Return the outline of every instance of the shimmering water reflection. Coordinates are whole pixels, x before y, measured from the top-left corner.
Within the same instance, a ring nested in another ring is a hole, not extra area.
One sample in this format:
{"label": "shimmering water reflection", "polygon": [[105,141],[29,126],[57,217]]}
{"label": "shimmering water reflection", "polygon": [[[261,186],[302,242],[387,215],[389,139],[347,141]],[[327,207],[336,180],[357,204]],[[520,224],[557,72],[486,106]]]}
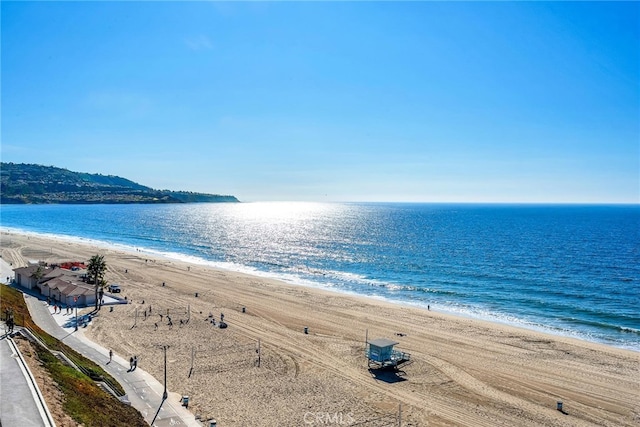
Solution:
{"label": "shimmering water reflection", "polygon": [[640,349],[640,210],[638,206],[515,206],[491,205],[365,204],[293,203],[273,202],[236,204],[45,206],[1,206],[2,226],[29,231],[87,238],[134,247],[230,269],[266,275],[294,283],[322,287],[440,309],[608,343],[614,345]]}

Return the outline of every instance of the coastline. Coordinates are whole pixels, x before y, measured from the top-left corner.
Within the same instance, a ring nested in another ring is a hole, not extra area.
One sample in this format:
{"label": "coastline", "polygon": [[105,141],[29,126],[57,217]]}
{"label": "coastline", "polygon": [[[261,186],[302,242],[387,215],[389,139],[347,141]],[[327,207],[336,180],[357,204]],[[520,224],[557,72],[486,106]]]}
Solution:
{"label": "coastline", "polygon": [[[425,300],[420,301],[392,297],[375,293],[370,295],[344,289],[339,286],[335,287],[307,279],[296,274],[276,274],[232,262],[212,261],[196,256],[178,252],[164,251],[143,247],[139,248],[133,244],[109,242],[85,237],[54,234],[35,231],[29,231],[8,227],[0,227],[0,232],[5,233],[45,238],[73,243],[84,244],[99,248],[129,253],[205,267],[232,273],[236,273],[253,276],[290,285],[299,286],[328,291],[340,295],[365,298],[369,300],[385,302],[400,306],[427,310],[429,305],[433,311],[459,318],[464,318],[492,324],[511,326],[520,329],[525,329],[562,338],[570,338],[582,341],[590,342],[607,346],[640,352],[640,341],[612,339],[609,335],[596,334],[576,328],[561,327],[552,323],[547,325],[540,319],[536,320],[508,313],[488,311],[481,307],[451,306],[434,301],[430,304]],[[636,336],[640,335],[640,330],[611,324],[606,326],[619,329],[618,331]]]}
{"label": "coastline", "polygon": [[[412,307],[381,300],[281,282],[271,279],[234,272],[114,246],[106,247],[95,242],[2,231],[2,257],[22,266],[29,260],[61,261],[73,259],[86,260],[97,252],[106,256],[108,281],[120,283],[132,304],[116,307],[113,312],[103,309],[85,335],[120,355],[138,354],[146,370],[159,379],[163,376],[155,345],[166,344],[175,350],[170,362],[173,366],[168,379],[170,390],[191,396],[193,412],[216,417],[223,425],[306,425],[306,413],[350,415],[354,423],[397,412],[398,403],[403,405],[404,425],[542,425],[587,425],[600,424],[635,425],[640,419],[636,402],[640,396],[636,376],[640,360],[638,352],[523,328]],[[411,353],[413,361],[398,378],[376,378],[367,368],[363,353],[366,330],[370,338],[385,337],[399,341],[398,348]],[[190,323],[183,327],[152,326],[160,320],[156,313],[168,309],[179,318],[191,313]],[[212,328],[206,320],[210,312],[217,316],[224,312],[229,329]],[[134,318],[136,309],[146,311],[150,304],[153,308],[153,322]],[[263,359],[259,368],[255,366],[255,347],[259,338]],[[568,416],[555,409],[558,400],[564,401]],[[188,378],[193,353],[196,373]]]}

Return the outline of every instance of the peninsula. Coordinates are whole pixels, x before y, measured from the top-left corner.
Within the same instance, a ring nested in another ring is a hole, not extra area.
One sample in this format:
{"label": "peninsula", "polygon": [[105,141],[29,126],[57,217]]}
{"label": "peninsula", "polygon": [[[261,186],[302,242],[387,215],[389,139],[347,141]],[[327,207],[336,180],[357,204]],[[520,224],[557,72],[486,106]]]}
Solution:
{"label": "peninsula", "polygon": [[32,164],[18,164],[1,162],[0,167],[0,204],[103,204],[126,203],[236,203],[240,201],[234,196],[199,193],[183,191],[157,190],[118,176],[75,172],[62,168]]}

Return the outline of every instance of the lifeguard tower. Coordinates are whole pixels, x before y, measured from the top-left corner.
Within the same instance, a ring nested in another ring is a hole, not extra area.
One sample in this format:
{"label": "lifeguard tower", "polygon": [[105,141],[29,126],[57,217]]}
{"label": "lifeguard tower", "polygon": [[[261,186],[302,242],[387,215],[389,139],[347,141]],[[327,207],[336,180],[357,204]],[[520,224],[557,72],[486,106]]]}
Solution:
{"label": "lifeguard tower", "polygon": [[365,354],[368,360],[369,368],[396,368],[410,361],[410,354],[408,353],[396,350],[393,347],[399,343],[386,338],[379,338],[367,342]]}

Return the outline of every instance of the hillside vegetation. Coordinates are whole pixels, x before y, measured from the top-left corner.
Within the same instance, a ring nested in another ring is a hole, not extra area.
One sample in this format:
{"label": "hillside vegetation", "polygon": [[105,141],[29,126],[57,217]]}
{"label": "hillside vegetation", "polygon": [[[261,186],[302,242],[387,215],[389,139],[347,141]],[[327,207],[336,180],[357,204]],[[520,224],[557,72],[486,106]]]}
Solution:
{"label": "hillside vegetation", "polygon": [[156,190],[124,178],[116,176],[75,172],[56,167],[31,164],[4,163],[0,164],[0,204],[47,204],[56,203],[60,204],[137,203],[183,203],[206,202],[238,202],[236,197],[229,195],[219,195],[181,191]]}

